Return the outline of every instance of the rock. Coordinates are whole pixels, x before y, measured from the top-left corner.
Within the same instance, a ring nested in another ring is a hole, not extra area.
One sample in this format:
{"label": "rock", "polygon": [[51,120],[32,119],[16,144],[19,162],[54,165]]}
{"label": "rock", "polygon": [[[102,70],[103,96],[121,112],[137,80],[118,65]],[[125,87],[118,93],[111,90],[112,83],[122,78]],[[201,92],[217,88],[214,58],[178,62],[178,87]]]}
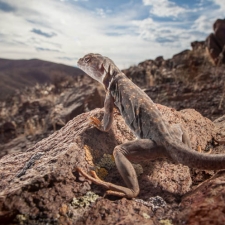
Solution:
{"label": "rock", "polygon": [[206,45],[205,41],[193,41],[195,42],[191,42],[191,46],[193,51],[205,50]]}
{"label": "rock", "polygon": [[191,51],[189,50],[185,50],[177,54],[175,54],[172,58],[173,69],[174,68],[175,68],[182,65],[183,67],[188,66],[189,59],[189,55]]}
{"label": "rock", "polygon": [[214,120],[214,123],[216,127],[216,132],[220,139],[221,138],[225,138],[225,114],[224,116],[217,118],[219,119]]}
{"label": "rock", "polygon": [[82,219],[77,223],[76,222],[77,225],[90,224],[96,224],[100,225],[111,224],[118,224],[125,225],[129,224],[134,225],[138,224],[149,225],[160,225],[160,224],[155,217],[151,209],[141,204],[134,201],[130,201],[126,199],[122,199],[117,201],[116,203],[110,201],[106,199],[101,199],[88,211],[86,211]]}
{"label": "rock", "polygon": [[83,86],[69,90],[63,93],[58,101],[58,103],[59,103],[63,104],[62,109],[58,114],[60,114],[60,118],[66,123],[67,122],[78,115],[84,112],[89,111],[93,109],[103,107],[104,100],[100,94],[96,86],[92,85],[88,86],[89,85],[83,85]]}
{"label": "rock", "polygon": [[224,47],[225,43],[225,19],[217,19],[215,23],[213,25],[214,32],[218,43],[221,49]]}
{"label": "rock", "polygon": [[155,61],[158,67],[160,67],[165,60],[164,60],[163,56],[159,56],[155,58]]}
{"label": "rock", "polygon": [[170,59],[165,60],[161,55],[154,60],[146,60],[140,63],[136,66],[133,66],[123,71],[132,81],[140,87],[146,89],[150,87],[159,85],[164,84],[168,84],[175,83],[180,81],[185,83],[185,84],[192,80],[193,83],[193,78],[197,77],[200,71],[202,73],[201,67],[208,65],[212,66],[211,60],[208,55],[206,49],[205,45],[205,41],[196,41],[191,43],[192,50],[187,49],[175,55]]}
{"label": "rock", "polygon": [[215,65],[219,64],[219,56],[221,52],[221,50],[220,45],[219,47],[215,36],[212,32],[207,38],[206,41],[209,54],[211,57]]}
{"label": "rock", "polygon": [[9,130],[4,128],[4,122],[2,126],[0,122],[0,129],[2,129],[0,143],[2,144],[7,143],[16,138],[22,135],[30,135],[34,136],[38,134],[46,132],[49,123],[48,116],[50,109],[54,106],[54,102],[49,99],[45,98],[41,98],[39,99],[31,100],[27,100],[19,102],[18,101],[12,102],[12,106],[8,106],[8,113],[7,117],[2,120],[4,121],[8,121],[8,123],[13,124],[14,128]]}
{"label": "rock", "polygon": [[146,86],[148,86],[150,81],[148,80],[148,76],[146,76],[146,70],[139,66],[133,66],[126,70],[123,70],[123,71],[126,75],[128,77],[136,84],[141,87]]}
{"label": "rock", "polygon": [[16,153],[20,152],[24,152],[25,151],[29,148],[35,144],[39,141],[46,137],[47,135],[49,136],[52,132],[47,133],[49,134],[43,133],[45,134],[36,134],[32,136],[32,135],[27,136],[23,135],[21,135],[15,138],[9,142],[5,144],[0,144],[0,158],[5,155],[8,154]]}
{"label": "rock", "polygon": [[214,224],[221,225],[225,224],[225,198],[224,200],[225,192],[225,171],[221,171],[214,176],[210,179],[206,181],[197,188],[192,191],[186,196],[182,198],[180,211],[177,213],[176,224],[194,224],[198,225],[202,224]]}
{"label": "rock", "polygon": [[0,128],[1,134],[0,143],[2,142],[6,142],[11,139],[16,137],[16,127],[17,127],[14,121],[7,121],[0,124]]}
{"label": "rock", "polygon": [[[126,199],[110,201],[101,197],[104,193],[103,189],[95,185],[90,186],[90,182],[85,179],[76,173],[75,168],[78,166],[84,168],[87,172],[91,169],[95,169],[99,175],[104,175],[107,182],[119,183],[123,185],[123,181],[115,167],[113,160],[107,157],[104,160],[105,155],[111,155],[115,146],[135,138],[118,113],[114,112],[114,121],[112,129],[107,133],[101,132],[90,125],[88,118],[92,115],[102,119],[103,114],[103,110],[96,109],[87,113],[83,113],[67,123],[64,127],[47,138],[39,142],[25,152],[15,154],[9,154],[0,159],[0,222],[7,223],[26,221],[27,224],[42,224],[50,223],[71,224],[86,224],[94,221],[95,224],[115,224],[117,220],[122,224],[160,224],[156,221],[166,217],[172,218],[174,214],[170,211],[179,206],[175,204],[177,196],[181,196],[190,190],[191,182],[190,173],[188,167],[181,165],[175,165],[164,160],[150,162],[140,163],[144,170],[138,177],[141,190],[139,197],[145,200],[156,195],[160,195],[169,205],[160,207],[155,211],[145,205]],[[214,124],[208,119],[203,117],[194,110],[184,110],[179,112],[161,105],[157,105],[163,116],[168,119],[170,124],[181,122],[183,126],[187,129],[191,139],[193,150],[199,145],[204,149],[209,141],[211,141],[214,134]],[[79,204],[74,208],[74,198],[80,199],[78,203],[86,194],[90,190],[99,195],[99,198],[92,198],[92,203],[88,206],[84,207],[83,202],[79,209]]]}
{"label": "rock", "polygon": [[213,60],[215,64],[216,65],[220,64],[225,63],[225,23],[225,19],[217,19],[213,25],[213,27],[214,33],[212,33],[207,37],[206,42],[206,43],[209,53]]}
{"label": "rock", "polygon": [[[55,94],[53,85],[43,85],[45,86],[36,85],[34,89],[27,89],[25,94],[20,94],[7,103],[5,102],[0,105],[0,109],[2,104],[3,111],[0,110],[0,126],[0,157],[11,152],[24,151],[43,138],[49,136],[52,132],[57,130],[64,126],[69,120],[82,113],[93,109],[97,107],[103,107],[104,98],[104,94],[101,92],[103,88],[101,88],[90,80],[83,78],[80,82],[80,86],[71,88],[65,89],[60,93]],[[49,91],[46,96],[45,91]]]}

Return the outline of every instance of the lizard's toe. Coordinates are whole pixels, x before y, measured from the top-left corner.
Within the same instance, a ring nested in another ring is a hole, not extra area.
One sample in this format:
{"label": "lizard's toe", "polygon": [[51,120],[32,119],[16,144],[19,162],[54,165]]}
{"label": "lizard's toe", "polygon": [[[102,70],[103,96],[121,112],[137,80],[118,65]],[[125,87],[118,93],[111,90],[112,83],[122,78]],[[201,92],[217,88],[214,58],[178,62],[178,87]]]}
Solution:
{"label": "lizard's toe", "polygon": [[102,125],[101,124],[101,122],[98,118],[94,117],[90,117],[89,119],[91,124],[98,126]]}
{"label": "lizard's toe", "polygon": [[104,197],[108,195],[112,195],[120,197],[126,197],[126,194],[125,193],[116,191],[108,190],[107,192],[106,190]]}
{"label": "lizard's toe", "polygon": [[202,153],[202,149],[200,145],[199,147],[198,145],[197,150],[199,153]]}
{"label": "lizard's toe", "polygon": [[89,120],[91,125],[95,126],[96,128],[101,130],[101,122],[98,118],[94,117],[90,117]]}

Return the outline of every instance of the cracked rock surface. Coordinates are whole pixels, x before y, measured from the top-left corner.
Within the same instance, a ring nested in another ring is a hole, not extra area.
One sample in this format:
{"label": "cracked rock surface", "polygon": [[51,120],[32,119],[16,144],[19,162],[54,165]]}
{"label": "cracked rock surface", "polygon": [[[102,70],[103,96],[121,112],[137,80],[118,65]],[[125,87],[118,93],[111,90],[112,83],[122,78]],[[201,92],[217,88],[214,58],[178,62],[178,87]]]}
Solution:
{"label": "cracked rock surface", "polygon": [[[0,159],[0,224],[90,224],[90,220],[96,224],[161,224],[166,221],[173,221],[178,224],[181,220],[187,222],[194,218],[197,208],[193,204],[190,211],[185,210],[190,207],[188,198],[193,198],[196,205],[200,203],[194,197],[197,191],[201,192],[204,188],[195,189],[193,182],[198,175],[198,184],[215,173],[211,171],[194,171],[183,165],[176,165],[166,160],[157,160],[149,162],[139,162],[143,170],[138,177],[141,191],[138,197],[141,201],[130,200],[113,197],[103,197],[105,190],[98,186],[93,185],[76,172],[76,166],[81,167],[87,171],[98,168],[97,172],[104,171],[104,180],[118,184],[125,185],[114,164],[110,162],[110,167],[102,166],[104,157],[111,154],[116,145],[129,141],[135,138],[118,113],[114,112],[114,121],[112,129],[107,133],[98,130],[90,124],[89,117],[95,116],[101,119],[103,115],[103,109],[97,109],[82,114],[71,120],[62,128],[30,148],[26,152],[9,154]],[[191,139],[193,151],[200,145],[203,150],[212,145],[212,139],[219,133],[217,128],[223,125],[217,123],[217,127],[208,119],[202,116],[194,110],[190,109],[179,111],[160,105],[156,105],[163,115],[171,123],[181,123],[187,130]],[[209,194],[208,198],[220,203],[220,208],[225,207],[224,201],[221,201],[222,194],[221,189],[214,188],[213,184],[224,177],[222,171],[204,183],[209,193],[214,190],[213,194]],[[157,207],[144,203],[159,195],[167,204]],[[88,191],[99,196],[86,195]],[[205,219],[209,218],[211,214],[205,215],[202,210]],[[80,199],[88,199],[89,205]],[[218,216],[224,212],[217,210]],[[208,181],[212,186],[206,186]],[[219,181],[220,187],[224,183]],[[204,207],[209,210],[205,202]],[[202,197],[207,193],[202,192]],[[190,192],[190,197],[185,196]]]}

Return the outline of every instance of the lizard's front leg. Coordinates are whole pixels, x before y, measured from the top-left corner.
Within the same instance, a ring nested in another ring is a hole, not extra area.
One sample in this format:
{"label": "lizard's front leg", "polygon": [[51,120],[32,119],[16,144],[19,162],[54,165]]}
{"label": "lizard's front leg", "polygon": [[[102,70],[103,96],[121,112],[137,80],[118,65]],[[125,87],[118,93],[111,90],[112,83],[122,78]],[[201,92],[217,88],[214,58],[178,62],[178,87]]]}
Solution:
{"label": "lizard's front leg", "polygon": [[98,129],[102,131],[107,132],[111,127],[113,120],[113,114],[114,100],[110,93],[108,92],[107,91],[104,104],[104,108],[105,110],[102,122],[99,121],[98,118],[94,117],[90,117],[91,123],[92,124]]}
{"label": "lizard's front leg", "polygon": [[85,177],[90,180],[94,183],[102,186],[108,190],[105,194],[113,195],[130,198],[136,197],[139,193],[139,186],[136,173],[129,159],[136,161],[137,160],[149,160],[164,157],[166,157],[165,152],[166,154],[165,148],[158,146],[152,141],[148,139],[141,139],[132,141],[115,147],[113,154],[114,156],[116,165],[119,172],[128,187],[124,187],[100,180],[94,172],[92,172],[92,176],[83,171],[80,167],[76,169]]}

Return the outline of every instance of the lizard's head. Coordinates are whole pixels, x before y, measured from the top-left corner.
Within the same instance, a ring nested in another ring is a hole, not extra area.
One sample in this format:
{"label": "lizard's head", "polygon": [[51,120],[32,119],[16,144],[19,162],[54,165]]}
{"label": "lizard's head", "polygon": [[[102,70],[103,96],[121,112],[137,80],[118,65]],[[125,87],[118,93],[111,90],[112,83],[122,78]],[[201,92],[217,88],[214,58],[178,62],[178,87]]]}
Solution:
{"label": "lizard's head", "polygon": [[106,83],[110,81],[113,76],[118,72],[120,72],[118,68],[117,68],[112,60],[99,54],[90,53],[79,59],[77,63],[78,67],[81,69],[91,77],[101,83],[107,88],[108,85]]}

